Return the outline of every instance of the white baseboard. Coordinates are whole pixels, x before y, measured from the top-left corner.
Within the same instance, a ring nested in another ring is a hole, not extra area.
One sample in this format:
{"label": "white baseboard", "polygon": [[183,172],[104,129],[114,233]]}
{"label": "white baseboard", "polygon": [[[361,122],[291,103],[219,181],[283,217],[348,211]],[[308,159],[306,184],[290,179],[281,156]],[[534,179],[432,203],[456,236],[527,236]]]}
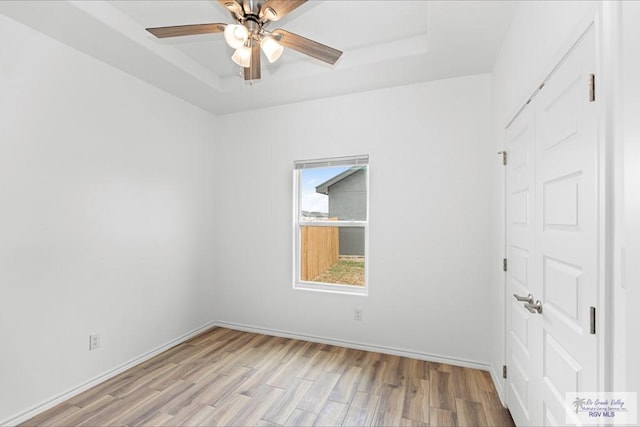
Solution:
{"label": "white baseboard", "polygon": [[188,340],[193,337],[215,326],[215,322],[211,321],[187,333],[148,352],[125,363],[111,370],[50,399],[31,408],[26,411],[11,418],[0,421],[0,426],[13,426],[21,423],[79,394],[84,391],[101,383],[165,351]]}
{"label": "white baseboard", "polygon": [[368,344],[363,343],[339,340],[319,336],[303,334],[266,328],[250,326],[230,322],[216,321],[214,325],[226,328],[249,332],[295,339],[356,349],[406,357],[415,359],[476,369],[490,372],[490,364],[476,361],[453,357],[413,351],[391,347]]}

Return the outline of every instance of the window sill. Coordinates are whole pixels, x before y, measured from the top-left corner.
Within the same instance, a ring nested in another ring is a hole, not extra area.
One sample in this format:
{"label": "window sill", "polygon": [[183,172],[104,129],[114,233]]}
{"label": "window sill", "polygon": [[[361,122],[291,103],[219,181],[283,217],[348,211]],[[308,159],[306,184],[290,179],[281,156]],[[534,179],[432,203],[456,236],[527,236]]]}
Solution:
{"label": "window sill", "polygon": [[368,296],[368,288],[365,286],[343,285],[311,282],[295,282],[293,286],[293,290],[299,290],[317,292],[340,294],[347,295]]}

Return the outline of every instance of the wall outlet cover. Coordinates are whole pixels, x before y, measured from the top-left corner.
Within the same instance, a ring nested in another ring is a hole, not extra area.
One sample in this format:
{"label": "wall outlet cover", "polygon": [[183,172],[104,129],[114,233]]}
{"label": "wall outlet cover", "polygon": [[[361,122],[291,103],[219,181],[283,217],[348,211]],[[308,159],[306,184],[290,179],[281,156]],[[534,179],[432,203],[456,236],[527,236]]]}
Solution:
{"label": "wall outlet cover", "polygon": [[95,333],[97,334],[90,334],[89,337],[89,350],[94,350],[100,347],[101,343],[100,336],[100,334]]}

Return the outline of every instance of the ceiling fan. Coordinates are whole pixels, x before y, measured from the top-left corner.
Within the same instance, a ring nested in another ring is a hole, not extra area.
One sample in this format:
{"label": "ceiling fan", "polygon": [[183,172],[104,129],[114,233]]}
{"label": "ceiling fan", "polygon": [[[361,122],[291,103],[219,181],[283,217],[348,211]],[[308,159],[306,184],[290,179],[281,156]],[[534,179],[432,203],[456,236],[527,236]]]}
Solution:
{"label": "ceiling fan", "polygon": [[229,11],[236,24],[214,23],[185,25],[150,28],[145,29],[150,33],[159,38],[216,33],[222,32],[226,41],[235,51],[232,57],[234,62],[244,68],[244,80],[257,80],[261,78],[260,49],[264,52],[269,62],[274,62],[282,55],[285,46],[292,49],[315,58],[333,66],[344,52],[282,29],[267,31],[266,27],[272,22],[279,20],[308,0],[217,0],[225,9]]}

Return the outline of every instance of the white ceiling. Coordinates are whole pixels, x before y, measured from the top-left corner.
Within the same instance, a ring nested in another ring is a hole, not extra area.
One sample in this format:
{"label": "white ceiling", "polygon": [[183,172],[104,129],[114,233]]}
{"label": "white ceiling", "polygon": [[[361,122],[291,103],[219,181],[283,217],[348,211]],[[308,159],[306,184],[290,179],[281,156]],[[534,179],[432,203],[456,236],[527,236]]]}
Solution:
{"label": "white ceiling", "polygon": [[221,34],[200,35],[159,40],[147,33],[143,28],[210,22],[230,22],[230,16],[217,2],[208,0],[192,1],[0,1],[0,12],[12,18],[192,103],[216,114],[222,114],[323,97],[465,75],[490,72],[518,3],[510,1],[484,1],[354,0],[309,1],[281,20],[270,25],[268,29],[282,28],[341,50],[345,53],[334,67],[288,49],[274,65],[262,60],[262,79],[249,86],[240,76],[241,69],[230,60],[232,49],[226,45]]}

